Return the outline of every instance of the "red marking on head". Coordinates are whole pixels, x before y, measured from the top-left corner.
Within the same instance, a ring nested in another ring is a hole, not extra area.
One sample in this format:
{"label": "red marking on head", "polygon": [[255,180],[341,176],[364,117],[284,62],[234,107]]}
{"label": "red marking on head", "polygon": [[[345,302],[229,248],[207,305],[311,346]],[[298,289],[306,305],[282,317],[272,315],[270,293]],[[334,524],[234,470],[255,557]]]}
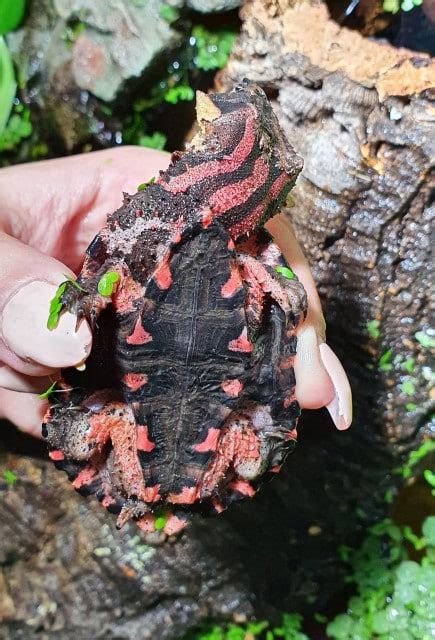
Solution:
{"label": "red marking on head", "polygon": [[153,339],[151,335],[144,329],[142,324],[140,316],[137,320],[132,334],[126,338],[126,342],[131,345],[140,345],[145,344],[149,342]]}
{"label": "red marking on head", "polygon": [[51,417],[51,409],[52,408],[48,407],[43,417],[43,424],[47,424],[50,421]]}
{"label": "red marking on head", "polygon": [[243,384],[237,379],[233,379],[231,380],[227,380],[222,382],[220,386],[227,395],[234,398],[238,397],[243,388]]}
{"label": "red marking on head", "polygon": [[147,425],[137,425],[137,449],[146,452],[151,452],[155,447],[155,443],[150,440],[148,434],[148,429]]}
{"label": "red marking on head", "polygon": [[247,114],[244,133],[242,138],[230,155],[226,156],[219,160],[212,160],[187,169],[185,173],[169,178],[168,184],[160,177],[156,182],[173,193],[177,193],[184,192],[192,186],[204,179],[227,173],[232,172],[239,168],[249,155],[252,149],[256,138],[255,123],[255,115],[252,108],[248,107],[252,112]]}
{"label": "red marking on head", "polygon": [[220,429],[214,428],[209,428],[207,435],[204,441],[200,443],[193,446],[194,450],[199,453],[203,453],[216,450],[219,437],[220,433]]}
{"label": "red marking on head", "polygon": [[233,340],[229,342],[228,349],[231,351],[251,353],[253,349],[252,343],[248,340],[247,335],[247,330],[245,326],[241,334],[238,338]]}
{"label": "red marking on head", "polygon": [[166,501],[176,504],[191,504],[195,502],[198,498],[199,491],[198,487],[183,487],[181,493],[177,494],[169,494]]}
{"label": "red marking on head", "polygon": [[282,190],[289,181],[289,176],[283,172],[275,180],[271,186],[269,192],[269,201],[276,200]]}
{"label": "red marking on head", "polygon": [[228,298],[232,296],[239,290],[243,287],[242,282],[238,268],[235,263],[230,263],[230,275],[227,281],[222,285],[221,290],[221,294],[223,298]]}
{"label": "red marking on head", "polygon": [[117,311],[121,313],[127,313],[135,310],[135,301],[143,297],[143,289],[141,285],[129,276],[121,278],[115,291],[112,297],[112,303]]}
{"label": "red marking on head", "polygon": [[230,238],[228,241],[227,246],[229,250],[233,250],[235,249],[235,245],[232,239]]}
{"label": "red marking on head", "polygon": [[137,207],[134,211],[135,215],[137,218],[142,216],[143,214],[142,210],[138,208]]}
{"label": "red marking on head", "polygon": [[49,457],[54,461],[59,461],[64,460],[64,453],[58,450],[54,450],[49,452]]}
{"label": "red marking on head", "polygon": [[261,203],[250,212],[241,220],[237,222],[230,226],[228,230],[232,237],[236,238],[241,235],[242,235],[255,228],[262,216],[264,212],[265,206],[265,202]]}
{"label": "red marking on head", "polygon": [[213,214],[210,208],[208,207],[202,212],[201,223],[204,229],[205,228],[206,228],[212,223],[213,219]]}
{"label": "red marking on head", "polygon": [[156,283],[158,287],[162,290],[166,290],[171,286],[172,282],[172,275],[169,266],[169,255],[166,255],[162,260],[160,264],[154,272],[153,276]]}
{"label": "red marking on head", "polygon": [[260,156],[255,162],[252,173],[246,178],[224,186],[216,191],[210,196],[209,203],[215,215],[220,215],[232,208],[239,205],[243,204],[252,194],[255,191],[265,183],[268,175],[268,166]]}
{"label": "red marking on head", "polygon": [[171,514],[168,518],[164,527],[163,530],[166,535],[174,535],[178,533],[187,526],[187,520],[183,519]]}
{"label": "red marking on head", "polygon": [[132,373],[128,373],[123,376],[122,380],[125,385],[132,391],[136,391],[148,382],[148,377],[146,374]]}
{"label": "red marking on head", "polygon": [[180,232],[177,232],[172,238],[171,242],[175,245],[180,243],[182,239],[182,236]]}
{"label": "red marking on head", "polygon": [[241,479],[237,479],[228,484],[228,488],[241,494],[245,496],[252,497],[254,496],[256,492],[254,488],[250,484],[250,483],[245,480]]}

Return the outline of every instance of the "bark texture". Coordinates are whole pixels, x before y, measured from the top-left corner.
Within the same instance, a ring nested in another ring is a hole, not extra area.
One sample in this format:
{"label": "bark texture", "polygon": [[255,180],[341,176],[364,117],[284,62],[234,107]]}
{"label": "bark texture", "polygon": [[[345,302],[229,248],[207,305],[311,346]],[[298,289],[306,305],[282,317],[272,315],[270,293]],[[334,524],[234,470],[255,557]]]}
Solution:
{"label": "bark texture", "polygon": [[[46,459],[43,446],[27,452],[22,441],[14,454],[6,441],[0,467],[14,471],[18,481],[0,486],[0,639],[40,638],[175,639],[203,619],[239,619],[253,615],[272,617],[280,610],[301,611],[314,606],[318,610],[336,595],[341,573],[336,550],[340,544],[355,544],[366,523],[382,514],[384,492],[392,483],[389,473],[401,449],[414,443],[428,428],[428,352],[414,336],[428,327],[430,281],[430,199],[433,132],[430,121],[429,86],[433,85],[434,63],[425,56],[368,41],[329,20],[324,5],[260,0],[245,5],[243,31],[229,64],[218,80],[222,89],[247,76],[267,89],[289,139],[305,160],[305,168],[294,195],[290,213],[313,270],[324,302],[330,341],[343,360],[352,379],[356,404],[354,428],[346,433],[334,433],[324,412],[311,412],[302,419],[299,444],[282,473],[253,499],[233,508],[216,519],[196,521],[177,541],[153,545],[132,525],[117,533],[113,519],[94,500],[78,497],[61,474]],[[370,339],[365,324],[378,319],[380,336]],[[379,357],[390,348],[392,352],[379,369]]]}

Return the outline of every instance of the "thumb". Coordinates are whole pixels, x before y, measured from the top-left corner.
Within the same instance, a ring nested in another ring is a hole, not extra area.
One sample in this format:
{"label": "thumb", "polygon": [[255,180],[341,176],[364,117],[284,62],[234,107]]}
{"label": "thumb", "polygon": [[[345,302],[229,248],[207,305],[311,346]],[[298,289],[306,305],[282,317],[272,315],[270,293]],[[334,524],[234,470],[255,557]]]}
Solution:
{"label": "thumb", "polygon": [[86,322],[82,322],[79,328],[75,331],[76,317],[67,311],[61,316],[57,328],[51,331],[46,328],[50,303],[60,283],[68,277],[75,277],[71,270],[57,260],[41,253],[0,231],[0,362],[24,374],[36,376],[46,375],[60,368],[74,365],[83,361],[89,355],[92,339],[91,332]]}

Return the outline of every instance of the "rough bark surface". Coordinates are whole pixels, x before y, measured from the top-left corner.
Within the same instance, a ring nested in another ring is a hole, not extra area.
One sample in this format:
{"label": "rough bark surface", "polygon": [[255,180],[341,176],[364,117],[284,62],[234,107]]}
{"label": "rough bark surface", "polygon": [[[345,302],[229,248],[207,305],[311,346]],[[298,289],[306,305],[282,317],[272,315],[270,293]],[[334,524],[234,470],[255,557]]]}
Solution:
{"label": "rough bark surface", "polygon": [[[331,342],[343,360],[352,378],[356,404],[354,429],[346,433],[334,433],[324,412],[313,412],[302,419],[299,444],[280,475],[254,499],[231,509],[216,519],[198,520],[175,542],[151,546],[133,525],[117,533],[113,518],[95,502],[74,494],[64,477],[46,461],[43,445],[28,451],[20,441],[14,452],[0,454],[0,468],[15,471],[17,482],[0,486],[0,639],[43,638],[174,639],[204,619],[238,619],[253,615],[273,617],[278,610],[301,611],[314,605],[318,610],[335,596],[341,573],[336,552],[338,545],[356,543],[367,521],[381,515],[384,490],[392,483],[389,474],[401,447],[410,445],[427,429],[428,393],[425,371],[427,355],[414,336],[428,324],[431,134],[428,88],[435,65],[427,57],[367,41],[331,23],[322,4],[291,6],[285,1],[258,1],[246,5],[243,33],[227,69],[220,77],[221,88],[245,76],[259,82],[271,95],[284,129],[305,160],[304,174],[295,192],[291,215],[314,272],[324,302]],[[379,371],[378,357],[390,347],[395,355],[416,360],[412,375],[392,358]],[[365,328],[366,321],[379,319],[380,338],[370,339]],[[402,392],[406,380],[415,386],[413,397]],[[419,406],[415,411],[405,409],[410,401]],[[11,442],[5,442],[4,449],[11,451]]]}

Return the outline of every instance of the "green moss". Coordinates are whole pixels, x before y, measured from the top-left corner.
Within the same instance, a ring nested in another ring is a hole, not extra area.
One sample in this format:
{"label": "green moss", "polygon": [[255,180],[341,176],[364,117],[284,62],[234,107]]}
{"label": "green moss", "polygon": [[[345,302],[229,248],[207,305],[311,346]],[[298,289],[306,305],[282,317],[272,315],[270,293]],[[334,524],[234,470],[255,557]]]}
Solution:
{"label": "green moss", "polygon": [[391,362],[393,354],[393,350],[390,348],[382,354],[379,360],[378,365],[379,370],[385,372],[392,370],[393,366]]}
{"label": "green moss", "polygon": [[385,12],[394,14],[399,12],[401,10],[407,12],[417,7],[422,5],[423,0],[383,0],[383,8]]}

